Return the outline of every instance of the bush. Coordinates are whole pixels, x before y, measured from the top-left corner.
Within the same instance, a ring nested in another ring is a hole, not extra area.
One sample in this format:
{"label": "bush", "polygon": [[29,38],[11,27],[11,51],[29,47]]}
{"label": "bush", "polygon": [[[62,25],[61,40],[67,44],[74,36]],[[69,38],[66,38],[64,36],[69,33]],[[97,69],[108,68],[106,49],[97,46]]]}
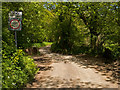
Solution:
{"label": "bush", "polygon": [[81,46],[74,46],[72,49],[72,54],[82,54],[89,53],[88,50],[89,52],[89,47],[88,47],[84,45],[79,45]]}
{"label": "bush", "polygon": [[104,46],[107,50],[108,48],[110,53],[110,50],[112,55],[111,59],[116,60],[119,58],[120,54],[120,45],[119,47],[118,43],[113,43],[111,44],[107,44]]}
{"label": "bush", "polygon": [[[2,53],[3,54],[2,61],[2,87],[5,88],[19,88],[23,86],[29,81],[34,78],[34,76],[37,71],[36,65],[34,64],[33,59],[32,60],[29,56],[25,56],[24,51],[23,53],[22,49],[19,49],[16,51],[13,50],[13,53],[9,53],[12,51],[8,51],[8,47],[9,48],[11,47],[6,44],[8,43],[3,42],[3,46],[4,44]],[[6,50],[4,47],[7,47]]]}

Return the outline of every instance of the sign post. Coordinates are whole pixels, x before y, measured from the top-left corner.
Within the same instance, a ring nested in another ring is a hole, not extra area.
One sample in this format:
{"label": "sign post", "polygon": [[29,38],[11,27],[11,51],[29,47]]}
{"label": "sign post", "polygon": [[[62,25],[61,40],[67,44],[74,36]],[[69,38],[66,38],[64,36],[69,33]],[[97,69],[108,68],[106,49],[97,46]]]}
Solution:
{"label": "sign post", "polygon": [[15,30],[15,44],[17,50],[17,32]]}
{"label": "sign post", "polygon": [[22,12],[13,11],[12,10],[9,14],[8,27],[9,25],[8,29],[14,31],[15,31],[15,44],[17,50],[17,31],[21,31],[22,27]]}

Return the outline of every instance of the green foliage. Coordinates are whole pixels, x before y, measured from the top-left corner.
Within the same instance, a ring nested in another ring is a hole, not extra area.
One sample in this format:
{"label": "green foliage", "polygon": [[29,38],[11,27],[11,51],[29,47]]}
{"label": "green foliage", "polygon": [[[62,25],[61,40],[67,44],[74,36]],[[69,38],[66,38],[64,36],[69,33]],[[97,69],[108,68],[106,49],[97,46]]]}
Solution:
{"label": "green foliage", "polygon": [[33,42],[32,47],[39,47],[37,48],[42,47],[49,45],[52,45],[52,42],[43,42],[41,43],[34,43]]}
{"label": "green foliage", "polygon": [[[29,81],[32,79],[33,79],[34,76],[37,70],[36,66],[33,61],[34,60],[30,58],[32,57],[26,56],[25,56],[23,51],[21,50],[23,49],[20,49],[11,53],[11,52],[10,50],[8,54],[8,49],[11,47],[6,44],[8,43],[3,42],[3,44],[5,48],[4,50],[3,48],[2,55],[3,53],[2,62],[2,87],[5,88],[19,88],[23,86]],[[9,48],[6,48],[7,47]]]}
{"label": "green foliage", "polygon": [[[81,53],[92,54],[95,56],[98,55],[102,55],[109,59],[115,60],[119,58],[120,56],[120,14],[119,16],[120,8],[120,3],[101,3],[95,2],[93,3],[89,2],[85,3],[81,2],[72,2],[50,3],[28,2],[19,2],[21,3],[13,2],[3,2],[2,7],[2,40],[3,45],[2,50],[2,55],[3,59],[2,64],[2,70],[3,76],[2,78],[3,88],[18,88],[24,86],[27,82],[33,78],[36,71],[37,71],[36,66],[31,58],[27,56],[25,56],[24,52],[20,49],[19,48],[16,52],[14,40],[14,32],[8,30],[8,13],[11,11],[22,11],[23,13],[22,24],[22,31],[18,32],[17,33],[18,43],[18,47],[23,49],[28,48],[34,46],[39,48],[47,45],[51,45],[52,44],[51,49],[53,52],[57,52],[65,54],[77,54]],[[105,53],[109,53],[109,55],[107,54]]]}
{"label": "green foliage", "polygon": [[120,45],[119,47],[118,43],[114,43],[109,41],[110,42],[106,43],[104,47],[109,49],[112,53],[113,57],[112,58],[113,60],[117,59],[120,55]]}
{"label": "green foliage", "polygon": [[[14,37],[10,37],[15,35],[13,31],[9,31],[8,28],[7,29],[8,25],[8,17],[6,17],[10,11],[21,11],[23,12],[22,21],[22,30],[18,32],[17,31],[18,47],[22,48],[26,48],[31,47],[32,44],[30,43],[40,43],[44,41],[50,41],[49,37],[50,39],[49,33],[52,31],[49,31],[49,27],[46,26],[50,23],[51,19],[53,16],[51,12],[47,10],[43,7],[44,3],[32,2],[33,3],[29,2],[26,3],[22,2],[21,3],[15,2],[4,2],[2,6],[2,11],[3,11],[2,15],[3,17],[2,21],[3,25],[3,33],[5,37],[3,37],[5,41],[12,41],[7,38],[12,39],[13,42],[14,41]],[[8,34],[7,36],[5,35]],[[8,33],[9,32],[9,35]]]}
{"label": "green foliage", "polygon": [[90,48],[87,46],[84,45],[80,46],[75,46],[72,50],[72,54],[89,54],[89,52]]}
{"label": "green foliage", "polygon": [[[50,8],[56,15],[57,17],[54,18],[51,27],[52,25],[52,32],[55,43],[52,45],[51,50],[55,52],[58,52],[71,54],[76,53],[76,54],[81,53],[87,53],[95,55],[100,55],[104,54],[105,48],[108,48],[109,48],[112,53],[113,57],[110,59],[118,59],[120,51],[119,52],[120,41],[119,37],[120,35],[119,28],[120,30],[119,20],[119,16],[118,12],[120,9],[119,3],[96,3],[98,2],[90,3],[91,2],[83,3],[75,3],[73,2],[69,3],[63,2],[65,3],[58,3],[56,4],[52,3],[56,8],[54,9]],[[108,42],[113,42],[111,43]]]}
{"label": "green foliage", "polygon": [[[19,49],[19,50],[13,52],[15,53],[12,53],[9,51],[10,54],[8,54],[8,50],[3,50],[2,55],[3,55],[2,58],[2,87],[5,88],[19,88],[23,87],[26,83],[33,79],[36,72],[37,72],[37,68],[35,64],[34,65],[34,60],[30,58],[32,57],[27,56],[26,57],[23,51]],[[3,44],[4,46],[6,45],[4,44]],[[10,48],[9,45],[8,47]]]}
{"label": "green foliage", "polygon": [[54,42],[43,42],[43,43],[45,46],[50,45],[54,44],[52,43]]}
{"label": "green foliage", "polygon": [[[51,15],[51,13],[45,9],[43,7],[43,3],[31,3],[27,2],[27,3],[8,2],[4,2],[2,8],[2,29],[2,56],[2,73],[3,77],[2,78],[2,82],[3,88],[18,88],[22,87],[33,78],[36,72],[37,71],[36,66],[31,58],[31,57],[25,55],[23,51],[20,49],[18,49],[16,52],[14,36],[14,31],[12,31],[8,30],[8,13],[11,11],[21,11],[23,12],[22,25],[22,29],[19,33],[18,31],[17,33],[18,48],[26,48],[33,46],[43,46],[48,45],[53,43],[42,42],[45,40],[48,40],[49,42],[49,38],[47,38],[47,36],[49,33],[48,27],[45,27],[48,22],[51,23],[49,22]],[[39,44],[32,44],[34,43],[41,43]],[[46,31],[47,29],[47,33]]]}
{"label": "green foliage", "polygon": [[[57,9],[56,14],[58,17],[54,19],[53,23],[52,21],[54,27],[52,29],[54,37],[53,35],[53,37],[55,41],[55,42],[52,46],[51,50],[54,51],[62,53],[67,54],[67,53],[72,54],[72,49],[74,45],[74,42],[78,41],[77,40],[77,33],[79,33],[78,29],[77,31],[77,26],[75,24],[74,18],[75,19],[72,14],[73,12],[74,14],[74,10],[69,9],[69,7],[72,7],[71,4],[67,3],[59,3],[57,7],[56,7]],[[60,7],[63,6],[63,8]]]}

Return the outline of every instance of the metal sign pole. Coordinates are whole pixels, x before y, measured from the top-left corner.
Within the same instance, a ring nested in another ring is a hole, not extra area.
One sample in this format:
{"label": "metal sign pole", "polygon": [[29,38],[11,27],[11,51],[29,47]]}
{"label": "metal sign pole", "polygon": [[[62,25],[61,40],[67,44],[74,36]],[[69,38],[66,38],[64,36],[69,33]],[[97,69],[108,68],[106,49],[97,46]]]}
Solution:
{"label": "metal sign pole", "polygon": [[17,32],[15,30],[15,44],[17,50]]}

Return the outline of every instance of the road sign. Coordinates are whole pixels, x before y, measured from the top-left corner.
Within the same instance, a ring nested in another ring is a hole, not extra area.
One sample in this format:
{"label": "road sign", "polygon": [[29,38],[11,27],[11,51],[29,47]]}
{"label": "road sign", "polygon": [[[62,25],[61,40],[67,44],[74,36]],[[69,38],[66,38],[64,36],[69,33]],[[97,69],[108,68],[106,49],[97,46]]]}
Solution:
{"label": "road sign", "polygon": [[21,31],[22,27],[22,12],[18,12],[14,11],[15,12],[11,11],[9,14],[8,27],[9,25],[8,29],[11,30],[15,31],[15,44],[17,50],[17,31]]}
{"label": "road sign", "polygon": [[15,12],[11,11],[9,14],[9,18],[8,25],[9,25],[8,29],[10,30],[17,31],[21,31],[22,27],[22,12],[18,12],[14,11]]}
{"label": "road sign", "polygon": [[18,29],[20,26],[20,22],[16,19],[14,19],[10,21],[10,27],[13,29]]}

